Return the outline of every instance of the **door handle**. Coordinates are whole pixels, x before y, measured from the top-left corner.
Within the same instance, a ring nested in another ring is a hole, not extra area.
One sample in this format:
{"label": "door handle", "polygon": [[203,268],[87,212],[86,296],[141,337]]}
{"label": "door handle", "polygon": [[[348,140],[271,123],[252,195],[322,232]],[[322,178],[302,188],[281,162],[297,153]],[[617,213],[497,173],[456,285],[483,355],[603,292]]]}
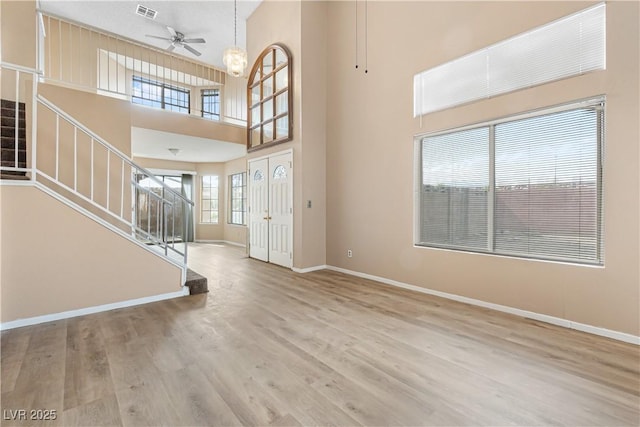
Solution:
{"label": "door handle", "polygon": [[263,217],[264,220],[270,220],[273,218],[269,216],[266,217]]}

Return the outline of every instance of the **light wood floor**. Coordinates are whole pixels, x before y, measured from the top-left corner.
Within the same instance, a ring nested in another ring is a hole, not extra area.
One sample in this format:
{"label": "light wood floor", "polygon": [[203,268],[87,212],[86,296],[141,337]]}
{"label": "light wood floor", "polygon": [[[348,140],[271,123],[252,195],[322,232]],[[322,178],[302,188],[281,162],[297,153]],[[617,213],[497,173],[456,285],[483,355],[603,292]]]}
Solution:
{"label": "light wood floor", "polygon": [[[245,258],[241,249],[216,245],[193,245],[190,250],[192,268],[208,277],[211,293],[2,332],[2,399],[3,419],[17,409],[56,409],[58,419],[49,423],[28,421],[22,425],[333,425],[344,426],[367,425],[639,425],[640,351],[636,346],[387,286],[329,271],[301,274]],[[21,424],[4,420],[3,425]]]}

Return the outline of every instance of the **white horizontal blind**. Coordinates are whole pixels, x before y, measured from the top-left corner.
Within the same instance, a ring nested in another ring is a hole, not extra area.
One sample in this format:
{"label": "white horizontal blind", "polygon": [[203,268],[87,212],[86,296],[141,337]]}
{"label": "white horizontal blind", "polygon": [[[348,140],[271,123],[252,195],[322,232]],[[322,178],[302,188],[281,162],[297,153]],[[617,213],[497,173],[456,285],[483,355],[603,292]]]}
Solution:
{"label": "white horizontal blind", "polygon": [[449,131],[424,137],[420,140],[419,203],[418,245],[466,250],[532,258],[595,264],[603,264],[602,221],[602,146],[604,135],[604,99],[595,99],[508,119],[498,120],[472,128]]}
{"label": "white horizontal blind", "polygon": [[598,263],[601,259],[600,237],[600,225],[599,145],[602,114],[598,108],[583,108],[495,125],[495,252],[527,256]]}
{"label": "white horizontal blind", "polygon": [[478,51],[425,71],[414,76],[414,117],[481,99],[589,72],[606,68],[606,7],[603,3],[513,37]]}
{"label": "white horizontal blind", "polygon": [[466,248],[487,249],[488,239],[488,224],[487,220],[488,208],[489,170],[489,127],[484,127],[425,138],[422,144],[421,233],[421,242],[436,246]]}

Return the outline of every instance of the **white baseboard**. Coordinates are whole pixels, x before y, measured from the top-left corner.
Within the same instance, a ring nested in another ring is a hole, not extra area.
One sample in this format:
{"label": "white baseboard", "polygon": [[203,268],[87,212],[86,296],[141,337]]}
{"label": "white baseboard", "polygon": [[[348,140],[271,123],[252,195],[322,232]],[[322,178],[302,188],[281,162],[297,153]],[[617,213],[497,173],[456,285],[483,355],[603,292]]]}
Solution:
{"label": "white baseboard", "polygon": [[202,240],[198,239],[193,243],[209,243],[222,244],[226,244],[239,247],[246,248],[246,245],[244,244],[239,243],[225,240]]}
{"label": "white baseboard", "polygon": [[636,345],[640,345],[640,336],[624,333],[556,317],[493,303],[421,287],[386,278],[333,266],[326,266],[326,269],[343,273],[367,279],[402,288],[465,303],[515,315],[588,333],[601,336]]}
{"label": "white baseboard", "polygon": [[304,268],[300,268],[292,267],[292,271],[296,272],[297,273],[307,273],[322,270],[330,268],[326,265],[318,265],[320,266],[316,266]]}
{"label": "white baseboard", "polygon": [[3,323],[0,324],[0,330],[6,330],[43,323],[76,317],[91,314],[117,309],[122,308],[135,306],[189,295],[189,290],[184,285],[180,291],[156,295],[102,305],[73,310],[57,313],[16,320]]}

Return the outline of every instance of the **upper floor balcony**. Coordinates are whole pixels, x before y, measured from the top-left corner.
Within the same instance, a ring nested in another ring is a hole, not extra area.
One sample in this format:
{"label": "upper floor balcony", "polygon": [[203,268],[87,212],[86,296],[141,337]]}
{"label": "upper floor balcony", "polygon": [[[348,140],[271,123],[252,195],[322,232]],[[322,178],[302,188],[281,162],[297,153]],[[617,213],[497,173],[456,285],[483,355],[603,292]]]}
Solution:
{"label": "upper floor balcony", "polygon": [[193,60],[113,34],[54,16],[40,13],[40,24],[38,28],[38,67],[45,82],[128,100],[132,103],[232,125],[246,127],[247,113],[246,78],[229,77],[224,71],[207,64]]}

